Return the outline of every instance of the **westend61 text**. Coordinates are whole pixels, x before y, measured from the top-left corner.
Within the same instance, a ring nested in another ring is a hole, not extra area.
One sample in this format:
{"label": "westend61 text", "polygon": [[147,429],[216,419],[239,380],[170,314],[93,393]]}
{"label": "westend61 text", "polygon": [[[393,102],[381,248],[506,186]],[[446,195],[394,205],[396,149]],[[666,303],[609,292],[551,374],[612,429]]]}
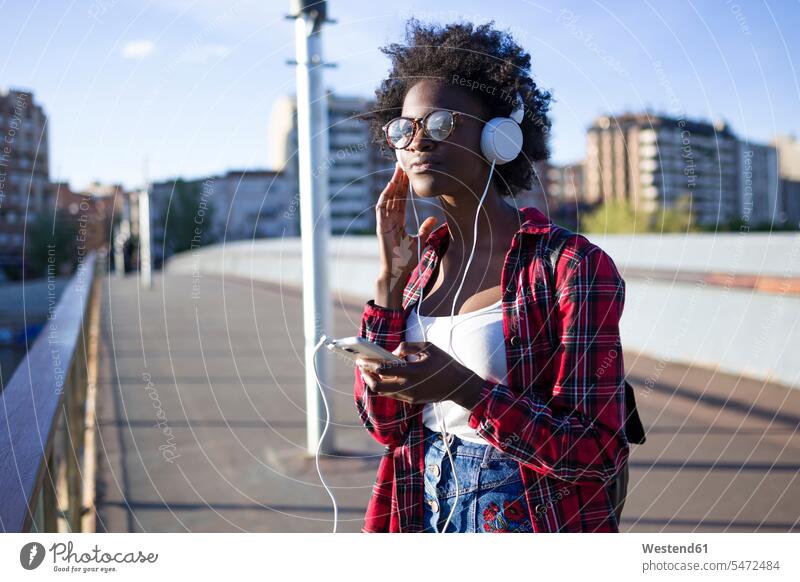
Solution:
{"label": "westend61 text", "polygon": [[708,548],[706,543],[702,544],[696,543],[695,544],[681,545],[674,545],[668,544],[664,545],[648,544],[642,544],[643,553],[708,553]]}

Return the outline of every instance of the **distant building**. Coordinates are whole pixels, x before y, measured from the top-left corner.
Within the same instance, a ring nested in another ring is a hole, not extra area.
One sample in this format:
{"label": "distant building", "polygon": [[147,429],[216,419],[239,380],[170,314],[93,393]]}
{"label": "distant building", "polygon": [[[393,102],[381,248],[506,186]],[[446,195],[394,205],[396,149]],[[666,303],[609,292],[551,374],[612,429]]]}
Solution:
{"label": "distant building", "polygon": [[780,180],[781,202],[783,223],[795,229],[800,230],[800,181],[784,179]]}
{"label": "distant building", "polygon": [[262,170],[232,170],[223,175],[204,182],[215,210],[214,218],[219,239],[225,241],[269,237],[295,236],[299,234],[292,215],[296,213],[294,206],[296,191],[293,184],[287,183],[285,175],[277,171],[260,169]]}
{"label": "distant building", "polygon": [[740,150],[737,138],[725,124],[692,121],[645,113],[633,114],[627,113],[616,117],[600,116],[588,130],[585,184],[587,201],[626,200],[638,211],[654,212],[663,207],[674,207],[683,197],[691,200],[692,211],[697,222],[708,225],[723,223],[738,218],[740,210],[739,163]]}
{"label": "distant building", "polygon": [[555,165],[551,165],[548,170],[549,182],[549,196],[552,201],[559,203],[572,203],[584,200],[584,161],[561,166]]}
{"label": "distant building", "polygon": [[152,183],[150,196],[152,251],[154,265],[159,265],[176,250],[171,245],[170,229],[176,234],[183,225],[177,225],[176,220],[189,221],[189,243],[194,236],[195,228],[199,231],[196,242],[204,244],[209,241],[223,242],[267,237],[298,236],[296,190],[281,172],[260,169],[256,170],[232,170],[221,176],[212,176],[182,181],[184,187],[195,193],[196,199],[190,209],[176,207],[182,202],[176,188],[177,179]]}
{"label": "distant building", "polygon": [[779,168],[781,217],[783,222],[790,224],[795,228],[800,228],[800,142],[793,136],[778,136],[772,141],[777,151]]}
{"label": "distant building", "polygon": [[740,201],[740,215],[744,224],[748,224],[753,227],[766,226],[776,226],[783,222],[780,195],[777,150],[772,146],[748,143],[743,141],[739,143]]}
{"label": "distant building", "polygon": [[[374,204],[391,176],[394,160],[382,156],[379,147],[371,141],[367,123],[356,116],[369,110],[374,102],[366,98],[338,96],[328,93],[329,157],[324,163],[328,171],[329,181],[331,232],[335,234],[373,233],[375,228]],[[298,161],[296,100],[291,97],[283,97],[275,106],[271,114],[270,133],[272,159],[269,164],[276,169],[283,169],[288,183],[297,184]],[[299,212],[293,217],[299,225]]]}
{"label": "distant building", "polygon": [[78,233],[78,243],[84,247],[85,252],[103,250],[108,243],[111,232],[111,224],[113,205],[113,197],[103,196],[96,196],[86,191],[80,192],[72,190],[68,183],[55,183],[53,187],[55,192],[55,201],[58,212],[58,220],[67,220],[74,224]]}
{"label": "distant building", "polygon": [[784,136],[776,136],[772,143],[778,152],[780,178],[795,181],[800,181],[800,141],[794,136],[782,135]]}
{"label": "distant building", "polygon": [[84,194],[89,195],[97,199],[104,199],[113,200],[115,196],[121,196],[125,191],[122,184],[108,184],[95,181],[82,189],[81,193]]}
{"label": "distant building", "polygon": [[47,118],[42,107],[35,103],[33,93],[26,91],[0,89],[0,266],[12,266],[17,267],[22,266],[25,225],[35,221],[41,213],[52,208],[52,187],[49,176],[49,167]]}
{"label": "distant building", "polygon": [[551,204],[550,195],[550,186],[549,163],[546,161],[533,162],[534,175],[530,189],[520,191],[514,198],[514,203],[520,208],[531,206],[535,207],[544,213],[548,213],[548,209]]}
{"label": "distant building", "polygon": [[[117,223],[122,219],[130,229],[129,234],[138,237],[139,230],[138,219],[138,207],[135,192],[127,192],[122,184],[109,184],[95,181],[85,187],[81,191],[72,193],[74,195],[91,199],[98,214],[98,219],[102,216],[108,223],[109,232],[105,235],[109,245],[114,234],[112,230],[112,224]],[[60,193],[57,197],[57,203],[59,207],[63,206]],[[65,191],[62,185],[58,184],[59,192]]]}

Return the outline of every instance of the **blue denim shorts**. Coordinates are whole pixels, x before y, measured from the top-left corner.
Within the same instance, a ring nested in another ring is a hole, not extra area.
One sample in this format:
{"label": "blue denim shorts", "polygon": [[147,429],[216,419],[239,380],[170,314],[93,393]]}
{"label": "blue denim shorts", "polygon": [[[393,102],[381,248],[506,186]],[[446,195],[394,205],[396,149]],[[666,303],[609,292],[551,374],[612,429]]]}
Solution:
{"label": "blue denim shorts", "polygon": [[[465,441],[454,435],[449,436],[450,449],[455,467],[451,466],[441,434],[424,427],[425,443],[425,474],[424,533],[441,532],[455,503],[455,508],[446,532],[486,533],[503,532],[529,533],[533,531],[528,504],[518,462],[492,446]],[[458,477],[459,495],[457,503],[453,468]]]}

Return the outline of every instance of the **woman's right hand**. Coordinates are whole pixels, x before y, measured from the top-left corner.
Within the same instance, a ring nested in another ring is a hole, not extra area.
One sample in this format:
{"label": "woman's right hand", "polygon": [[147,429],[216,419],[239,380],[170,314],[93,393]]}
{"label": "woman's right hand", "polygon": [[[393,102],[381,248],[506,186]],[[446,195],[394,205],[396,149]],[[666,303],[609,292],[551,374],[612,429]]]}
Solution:
{"label": "woman's right hand", "polygon": [[[398,307],[398,303],[402,298],[402,287],[418,261],[416,245],[416,239],[405,231],[406,205],[409,184],[408,177],[398,163],[391,179],[381,194],[376,204],[376,231],[379,245],[381,265],[376,302],[386,306]],[[429,217],[420,226],[418,234],[423,245],[437,222],[436,217]]]}

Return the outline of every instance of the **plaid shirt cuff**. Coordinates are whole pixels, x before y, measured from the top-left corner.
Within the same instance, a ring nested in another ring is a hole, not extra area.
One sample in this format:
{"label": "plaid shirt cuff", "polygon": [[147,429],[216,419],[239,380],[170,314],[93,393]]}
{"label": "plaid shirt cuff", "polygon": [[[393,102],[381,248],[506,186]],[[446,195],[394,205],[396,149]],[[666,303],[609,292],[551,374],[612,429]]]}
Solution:
{"label": "plaid shirt cuff", "polygon": [[405,309],[392,309],[376,305],[374,299],[370,299],[365,306],[362,318],[361,335],[390,351],[394,350],[402,341],[405,328]]}
{"label": "plaid shirt cuff", "polygon": [[481,388],[479,398],[477,404],[471,409],[468,423],[470,427],[477,430],[480,426],[481,420],[484,416],[486,410],[489,405],[492,391],[497,384],[493,381],[486,379]]}
{"label": "plaid shirt cuff", "polygon": [[393,309],[374,304],[374,298],[367,301],[365,308],[365,312],[367,315],[383,317],[389,319],[402,319],[405,310],[401,308]]}

